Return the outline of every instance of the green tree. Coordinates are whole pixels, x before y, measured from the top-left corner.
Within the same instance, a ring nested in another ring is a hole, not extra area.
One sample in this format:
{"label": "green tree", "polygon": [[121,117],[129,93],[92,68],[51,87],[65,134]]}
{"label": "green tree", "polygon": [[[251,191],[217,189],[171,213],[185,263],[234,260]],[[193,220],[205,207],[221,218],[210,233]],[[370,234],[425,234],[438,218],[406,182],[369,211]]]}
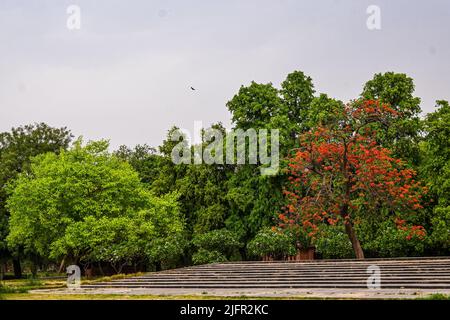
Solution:
{"label": "green tree", "polygon": [[295,242],[292,236],[285,232],[278,230],[273,230],[270,228],[262,228],[257,234],[247,245],[247,249],[250,256],[255,257],[261,258],[265,256],[270,256],[276,259],[282,259],[289,255],[296,255],[296,249]]}
{"label": "green tree", "polygon": [[283,104],[287,107],[286,109],[289,122],[294,124],[291,136],[294,138],[309,128],[305,124],[305,120],[309,118],[310,109],[310,105],[314,97],[314,86],[311,77],[307,76],[302,71],[295,71],[287,75],[287,78],[282,83],[280,92],[283,100]]}
{"label": "green tree", "polygon": [[[285,192],[288,200],[284,210],[285,214],[280,214],[280,226],[289,229],[304,229],[313,241],[320,230],[319,226],[326,224],[335,225],[339,223],[343,225],[353,248],[356,258],[363,259],[364,253],[355,227],[360,221],[372,218],[378,221],[403,216],[413,220],[417,210],[422,208],[420,200],[425,190],[420,184],[414,180],[415,171],[406,167],[403,161],[392,157],[390,150],[377,145],[376,132],[369,127],[374,123],[383,122],[397,113],[393,109],[376,101],[355,102],[345,108],[340,120],[332,125],[317,128],[302,135],[302,144],[289,164],[290,181]],[[402,225],[398,228],[405,228],[405,233],[423,239],[426,233],[422,226],[406,226]]]}
{"label": "green tree", "polygon": [[227,104],[228,109],[232,115],[232,120],[236,127],[245,130],[251,128],[257,129],[260,128],[266,128],[274,116],[285,114],[287,109],[283,104],[278,91],[271,83],[263,84],[253,82],[248,86],[241,86],[238,92]]}
{"label": "green tree", "polygon": [[[231,113],[234,129],[278,129],[280,134],[280,154],[281,158],[285,157],[291,148],[296,147],[298,134],[303,128],[308,107],[313,98],[314,89],[311,78],[306,76],[301,71],[295,71],[287,76],[286,80],[282,84],[282,90],[276,89],[271,83],[265,84],[260,84],[253,82],[248,86],[242,86],[239,91],[226,105]],[[229,202],[230,211],[226,222],[227,228],[239,234],[241,240],[246,242],[253,238],[261,228],[273,225],[273,220],[283,201],[282,188],[285,178],[281,173],[275,176],[260,176],[260,162],[255,165],[251,164],[238,165],[228,181],[228,191],[227,198]]]}
{"label": "green tree", "polygon": [[2,256],[13,256],[14,268],[15,277],[21,277],[21,270],[19,257],[16,252],[9,252],[7,249],[6,238],[8,234],[8,227],[9,213],[5,205],[7,199],[6,184],[13,179],[20,173],[29,171],[31,157],[48,152],[53,152],[57,153],[63,149],[67,149],[73,137],[69,130],[65,128],[53,128],[44,123],[39,123],[13,128],[8,132],[0,133],[0,252]]}
{"label": "green tree", "polygon": [[372,80],[369,80],[365,85],[361,97],[365,99],[378,100],[383,103],[389,104],[398,114],[395,120],[387,124],[378,127],[378,138],[382,146],[393,150],[395,156],[406,160],[417,166],[419,159],[419,144],[420,122],[419,115],[421,111],[420,104],[421,100],[413,95],[415,88],[413,79],[402,73],[387,72],[375,74]]}
{"label": "green tree", "polygon": [[432,233],[431,237],[434,243],[435,250],[445,254],[450,246],[450,137],[450,106],[448,102],[443,100],[436,101],[437,110],[428,114],[424,122],[424,127],[426,136],[422,145],[423,155],[421,163],[422,174],[422,178],[426,181],[430,191],[431,198],[436,206],[432,206],[431,219]]}
{"label": "green tree", "polygon": [[309,130],[316,128],[318,126],[325,126],[338,121],[340,116],[343,112],[345,106],[343,102],[329,97],[325,94],[321,93],[318,97],[314,97],[309,106],[308,110],[305,112],[303,128],[304,128],[303,132]]}
{"label": "green tree", "polygon": [[[233,166],[222,164],[174,164],[171,157],[172,151],[178,141],[173,141],[174,133],[178,128],[174,127],[169,130],[167,138],[159,148],[161,152],[158,162],[156,178],[151,184],[151,189],[157,194],[164,194],[168,192],[177,192],[179,196],[180,210],[186,219],[188,232],[203,233],[215,229],[223,227],[227,212],[227,199],[226,201],[227,188],[226,183],[229,175],[233,170]],[[211,143],[206,139],[205,132],[211,129],[218,129],[224,138],[226,129],[219,123],[203,131],[202,138],[202,151]],[[191,154],[190,158],[192,162],[196,150],[196,146],[191,146],[187,144],[186,140],[181,141]]]}
{"label": "green tree", "polygon": [[155,180],[159,173],[161,158],[157,153],[156,149],[145,144],[143,145],[137,145],[132,149],[124,145],[120,146],[118,150],[113,153],[121,159],[128,162],[138,173],[141,181],[147,184],[151,184]]}
{"label": "green tree", "polygon": [[192,241],[193,245],[198,249],[193,256],[193,260],[194,264],[200,264],[218,262],[233,260],[238,257],[238,249],[243,245],[239,241],[237,235],[230,231],[225,229],[218,230],[214,230],[203,234],[197,234]]}
{"label": "green tree", "polygon": [[184,148],[186,149],[190,148],[185,136],[181,135],[177,141],[174,136],[179,132],[179,127],[174,126],[168,130],[166,139],[163,142],[158,148],[159,150],[159,157],[157,163],[157,172],[154,179],[151,183],[150,189],[157,195],[163,195],[178,190],[178,185],[177,181],[181,179],[185,176],[188,165],[183,163],[175,164],[172,159],[172,152],[177,144],[182,143]]}
{"label": "green tree", "polygon": [[127,163],[107,151],[108,141],[89,142],[85,147],[79,139],[69,151],[62,151],[58,154],[50,153],[40,155],[32,159],[30,170],[27,174],[21,174],[9,187],[10,196],[6,206],[11,211],[10,224],[10,233],[7,238],[9,247],[43,257],[60,258],[65,257],[76,262],[89,263],[96,261],[108,261],[119,270],[123,264],[141,258],[142,247],[149,253],[153,239],[174,237],[182,232],[183,227],[175,197],[156,198],[142,184],[136,171]]}

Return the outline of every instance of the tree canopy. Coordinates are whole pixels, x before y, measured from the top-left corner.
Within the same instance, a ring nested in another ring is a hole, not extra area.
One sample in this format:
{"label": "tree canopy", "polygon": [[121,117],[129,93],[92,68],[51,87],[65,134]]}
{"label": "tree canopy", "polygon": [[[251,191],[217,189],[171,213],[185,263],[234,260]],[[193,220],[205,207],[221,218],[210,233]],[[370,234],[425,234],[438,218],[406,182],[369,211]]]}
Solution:
{"label": "tree canopy", "polygon": [[7,238],[9,247],[46,257],[59,258],[66,256],[85,263],[96,261],[107,261],[114,264],[127,262],[141,258],[156,258],[151,255],[154,239],[163,238],[170,242],[183,233],[183,226],[175,196],[166,195],[160,199],[151,194],[140,180],[138,175],[128,163],[121,160],[107,151],[108,145],[107,141],[89,142],[85,147],[78,139],[69,151],[62,151],[58,154],[52,153],[43,154],[32,159],[30,171],[22,174],[9,186],[10,196],[6,205],[11,214],[10,221],[10,232]]}
{"label": "tree canopy", "polygon": [[[122,146],[111,152],[108,142],[103,140],[83,144],[81,137],[72,143],[72,135],[67,128],[54,128],[42,123],[15,128],[0,134],[0,250],[3,260],[14,258],[14,266],[19,267],[19,258],[30,262],[79,263],[86,267],[110,268],[118,273],[130,267],[141,270],[232,260],[263,258],[284,258],[306,248],[315,247],[317,255],[323,258],[380,257],[448,254],[450,245],[450,107],[446,100],[437,100],[435,110],[421,119],[421,99],[415,96],[414,80],[405,74],[392,72],[378,73],[364,85],[360,96],[346,104],[324,93],[316,93],[312,78],[301,71],[292,71],[277,87],[271,83],[252,82],[242,86],[226,103],[232,122],[232,131],[251,131],[257,135],[239,140],[219,122],[201,130],[201,141],[191,142],[176,126],[170,127],[165,138],[157,148],[148,145]],[[250,143],[254,137],[261,147],[262,132],[268,133],[266,147],[272,151],[273,128],[279,130],[279,170],[264,176],[261,169],[267,168],[261,148],[251,150]],[[206,154],[215,160],[224,157],[232,144],[235,156],[242,148],[247,156],[243,162],[197,161]],[[178,154],[182,161],[173,161],[173,156]],[[220,133],[223,139],[219,141],[213,133]],[[223,155],[216,148],[222,143]]]}
{"label": "tree canopy", "polygon": [[[346,107],[338,122],[325,127],[319,126],[301,136],[301,146],[289,163],[289,169],[291,188],[285,191],[288,201],[284,215],[280,213],[281,227],[302,228],[308,232],[308,236],[313,237],[319,230],[317,223],[325,223],[333,225],[339,222],[343,224],[351,242],[357,258],[364,258],[363,250],[353,225],[366,216],[388,214],[396,216],[421,208],[420,199],[425,189],[412,179],[416,172],[405,167],[402,161],[392,157],[389,150],[378,145],[376,139],[376,132],[369,125],[375,122],[382,122],[386,119],[395,116],[397,112],[382,103],[369,100]],[[424,232],[422,227],[412,227],[411,232],[420,236]]]}

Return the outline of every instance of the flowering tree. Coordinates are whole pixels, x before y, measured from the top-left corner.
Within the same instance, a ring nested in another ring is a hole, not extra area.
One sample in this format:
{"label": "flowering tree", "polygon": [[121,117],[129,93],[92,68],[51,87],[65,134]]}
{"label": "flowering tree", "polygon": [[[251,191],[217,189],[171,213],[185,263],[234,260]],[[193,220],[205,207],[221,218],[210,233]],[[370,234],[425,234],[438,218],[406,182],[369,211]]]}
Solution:
{"label": "flowering tree", "polygon": [[[388,126],[398,113],[388,106],[375,101],[357,101],[344,107],[333,123],[318,127],[301,135],[301,144],[290,159],[288,167],[289,184],[285,191],[287,202],[283,213],[279,215],[281,227],[299,228],[313,238],[319,230],[319,223],[334,225],[343,222],[357,259],[364,259],[364,254],[354,228],[358,221],[370,215],[383,219],[385,214],[393,216],[399,219],[404,215],[421,208],[420,202],[421,194],[427,190],[414,180],[415,172],[405,167],[403,162],[392,157],[389,150],[376,143],[376,129],[380,124]],[[397,220],[399,227],[408,229],[411,235],[423,236],[425,231],[421,226],[408,226],[404,220]]]}

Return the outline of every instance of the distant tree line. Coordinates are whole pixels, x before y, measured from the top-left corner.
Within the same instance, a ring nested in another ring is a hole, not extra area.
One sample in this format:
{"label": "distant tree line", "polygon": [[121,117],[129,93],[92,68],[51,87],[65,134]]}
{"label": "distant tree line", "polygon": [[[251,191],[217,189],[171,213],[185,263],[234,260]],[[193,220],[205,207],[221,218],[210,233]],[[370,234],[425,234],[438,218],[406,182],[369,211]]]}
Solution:
{"label": "distant tree line", "polygon": [[[304,248],[314,247],[319,257],[330,258],[444,255],[450,253],[450,108],[448,101],[438,100],[434,111],[421,118],[420,98],[414,96],[414,82],[408,75],[390,72],[377,74],[365,84],[360,96],[346,104],[323,93],[316,94],[312,79],[300,71],[293,71],[277,89],[271,83],[242,86],[226,105],[231,114],[234,129],[280,129],[280,168],[277,176],[260,175],[261,164],[174,164],[171,158],[172,149],[178,142],[173,139],[177,126],[168,130],[167,137],[157,149],[147,145],[123,146],[110,153],[107,141],[83,142],[81,138],[75,139],[68,128],[53,128],[43,123],[22,126],[0,134],[0,265],[13,264],[15,277],[20,277],[24,263],[34,273],[49,266],[63,267],[73,263],[102,271],[123,272],[127,270],[157,270],[179,266],[231,260],[259,259],[263,257],[284,258]],[[210,126],[225,133],[224,125],[217,123]],[[203,134],[202,144],[208,144]]]}

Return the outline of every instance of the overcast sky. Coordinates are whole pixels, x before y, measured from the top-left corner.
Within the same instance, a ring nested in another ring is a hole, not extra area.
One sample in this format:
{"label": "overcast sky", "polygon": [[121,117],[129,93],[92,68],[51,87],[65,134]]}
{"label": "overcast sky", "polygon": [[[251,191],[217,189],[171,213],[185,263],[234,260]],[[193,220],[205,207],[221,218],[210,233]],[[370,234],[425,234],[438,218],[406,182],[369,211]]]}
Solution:
{"label": "overcast sky", "polygon": [[[85,139],[110,138],[113,149],[122,143],[131,146],[143,142],[155,146],[160,144],[168,128],[173,125],[192,130],[194,121],[199,120],[206,126],[219,120],[230,128],[230,115],[225,105],[243,84],[247,85],[253,80],[264,83],[271,82],[277,87],[292,70],[301,70],[312,77],[317,91],[345,101],[358,97],[364,83],[377,72],[393,71],[406,73],[415,79],[417,97],[422,97],[422,110],[433,111],[435,99],[450,99],[450,0],[411,1],[349,0],[306,1],[218,0],[191,1],[85,0],[60,1],[40,0],[0,0],[0,132],[12,127],[35,122],[45,122],[53,126],[68,126],[76,136],[83,135]],[[366,25],[368,6],[374,4],[381,8],[381,30],[369,30]],[[72,3],[81,8],[81,30],[69,30],[66,25],[69,16],[66,11]]]}

